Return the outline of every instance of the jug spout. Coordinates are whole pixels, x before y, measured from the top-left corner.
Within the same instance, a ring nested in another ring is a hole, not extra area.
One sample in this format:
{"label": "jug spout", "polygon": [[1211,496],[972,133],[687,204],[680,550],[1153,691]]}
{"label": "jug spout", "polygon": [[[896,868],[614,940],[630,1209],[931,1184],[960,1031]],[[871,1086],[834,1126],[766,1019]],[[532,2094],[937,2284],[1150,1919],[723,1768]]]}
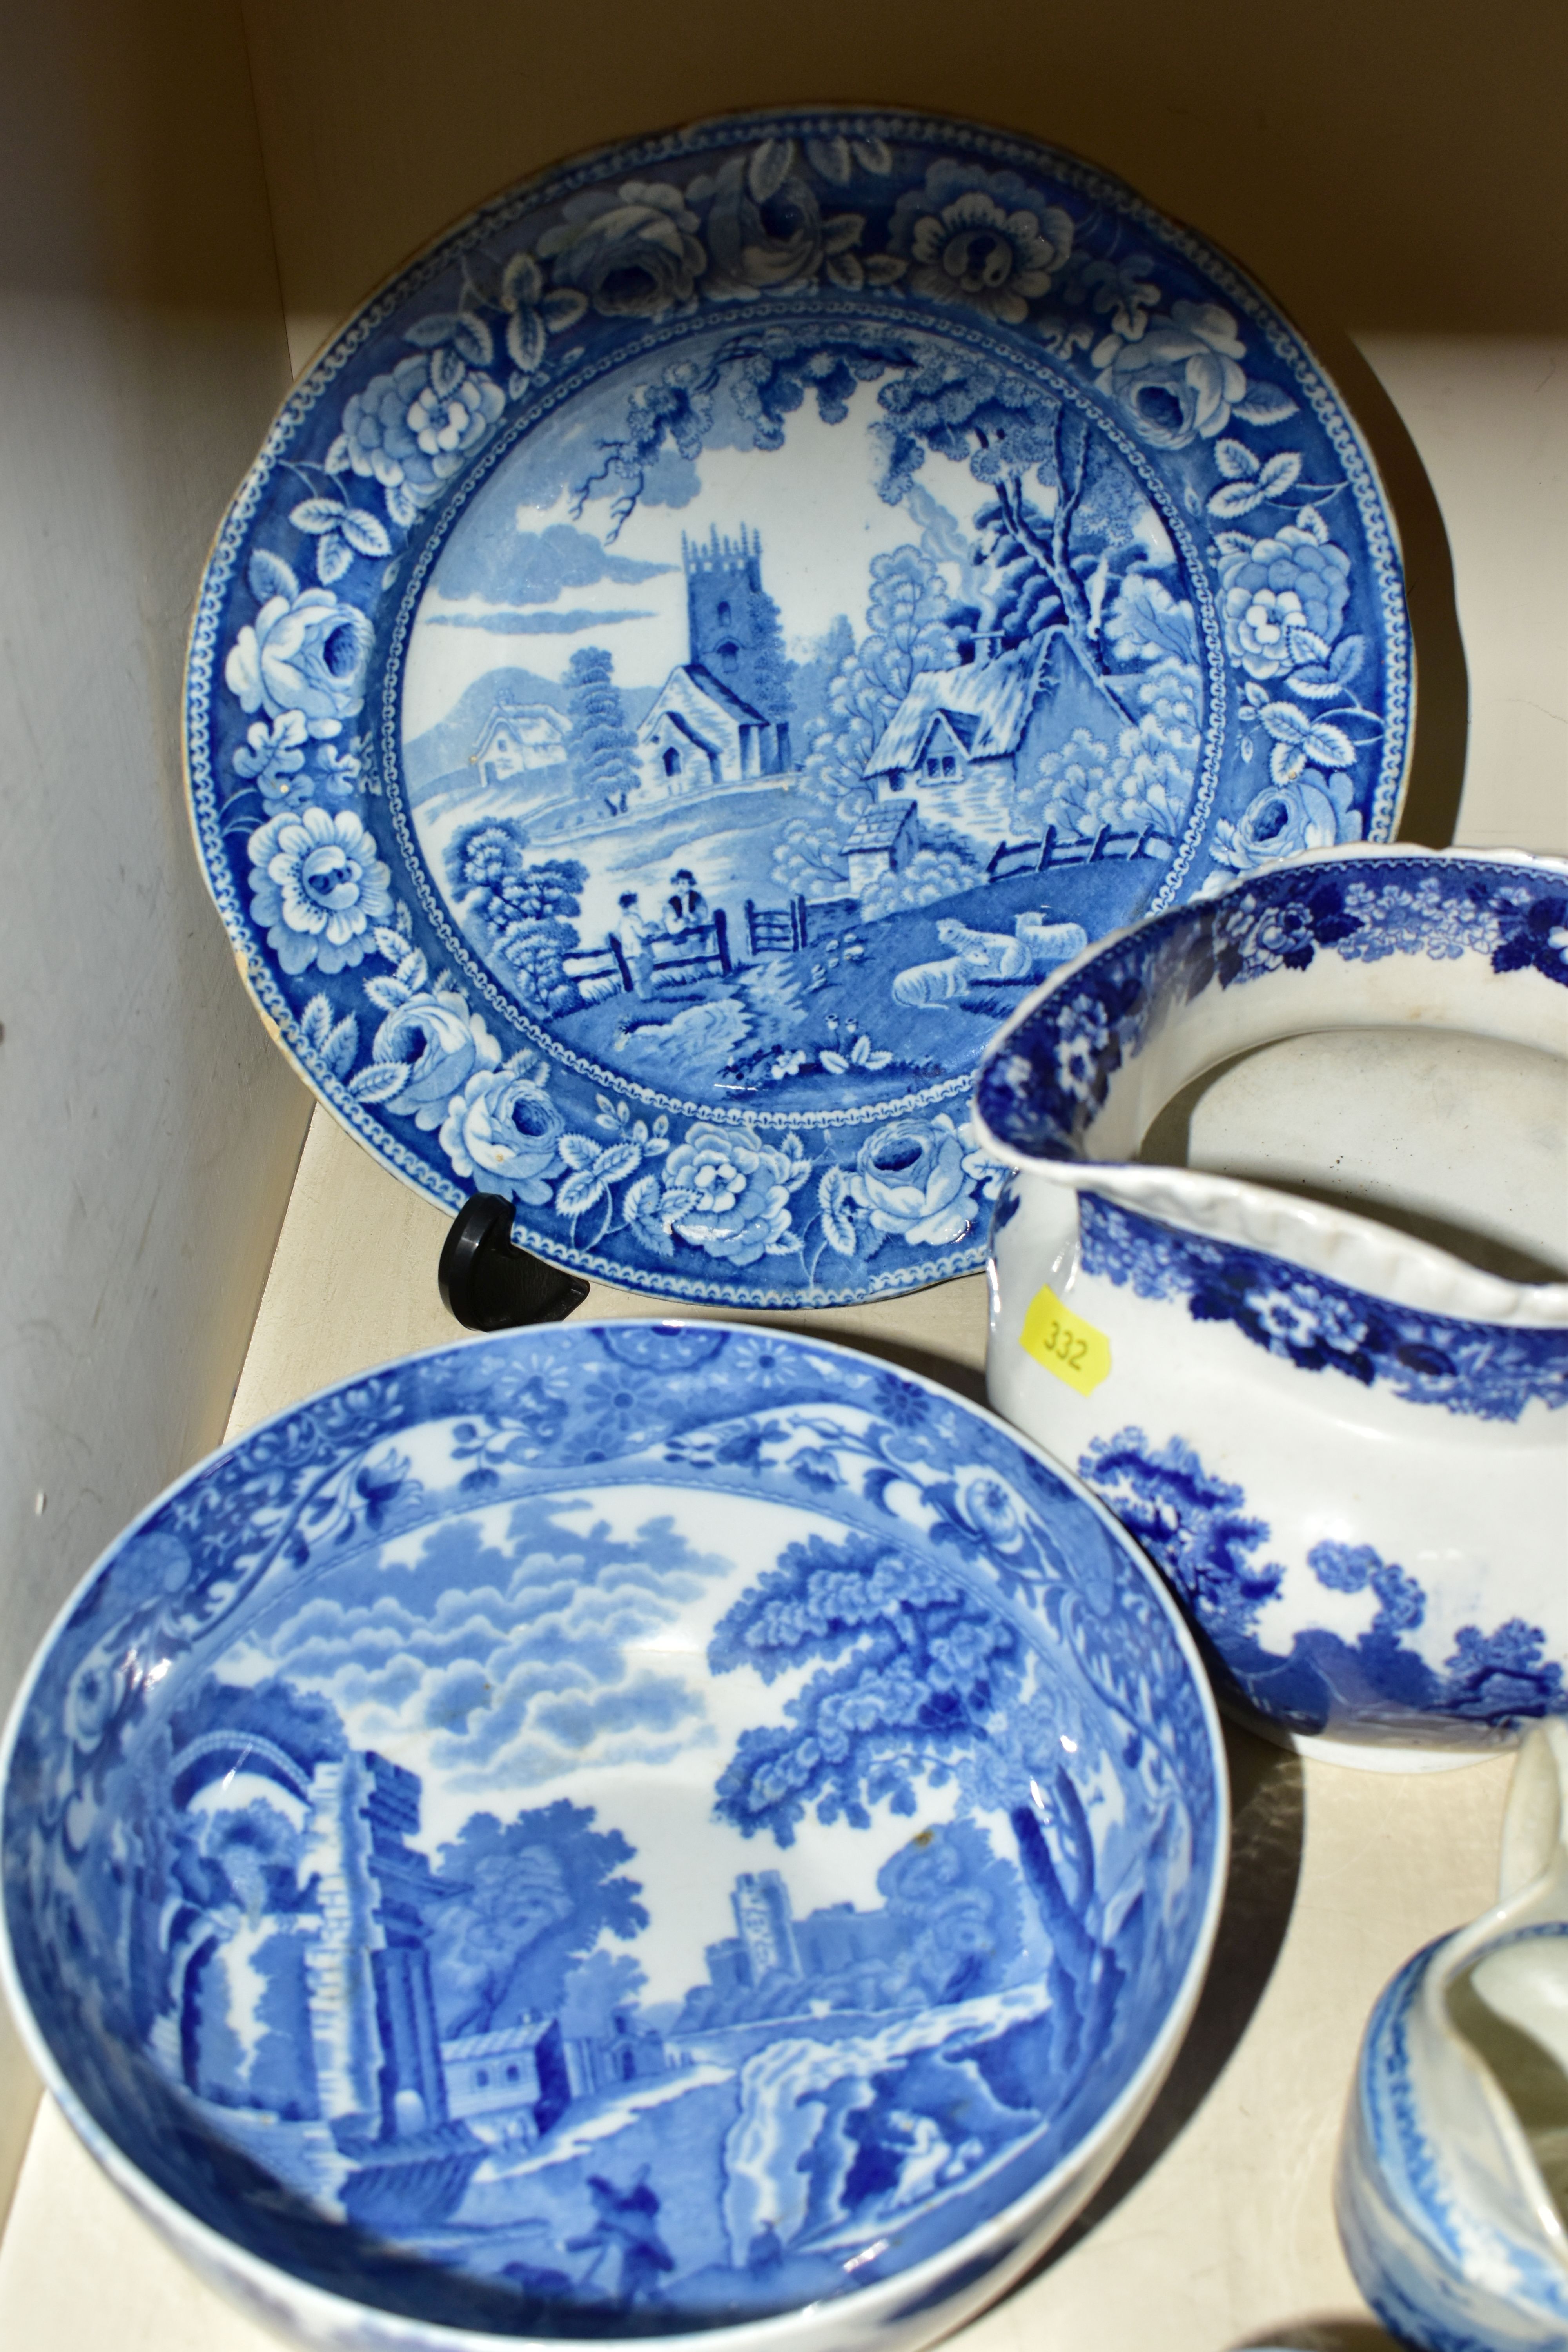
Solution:
{"label": "jug spout", "polygon": [[1335,2196],[1341,2231],[1357,2281],[1385,2324],[1416,2346],[1475,2345],[1479,2352],[1547,2352],[1568,2342],[1568,1727],[1559,1721],[1531,1727],[1522,1745],[1506,1813],[1501,1871],[1502,1899],[1478,1922],[1417,1954],[1384,1993],[1366,2029],[1342,2146]]}

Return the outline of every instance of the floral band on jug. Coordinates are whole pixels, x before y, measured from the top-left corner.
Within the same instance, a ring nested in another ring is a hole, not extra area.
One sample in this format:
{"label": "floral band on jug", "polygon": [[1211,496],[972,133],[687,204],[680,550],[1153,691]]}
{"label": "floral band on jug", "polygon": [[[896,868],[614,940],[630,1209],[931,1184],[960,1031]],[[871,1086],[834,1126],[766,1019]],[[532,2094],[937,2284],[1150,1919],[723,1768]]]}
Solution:
{"label": "floral band on jug", "polygon": [[1426,861],[1409,853],[1260,875],[1215,899],[1168,913],[1128,940],[1107,947],[1008,1034],[988,1058],[977,1092],[978,1108],[992,1135],[1021,1150],[1050,1159],[1074,1159],[1118,1072],[1142,1052],[1151,1011],[1165,1000],[1189,1003],[1210,987],[1225,990],[1287,971],[1305,974],[1325,952],[1354,964],[1408,955],[1447,963],[1467,953],[1483,956],[1497,975],[1527,970],[1568,988],[1568,886],[1559,869],[1498,868],[1456,857]]}

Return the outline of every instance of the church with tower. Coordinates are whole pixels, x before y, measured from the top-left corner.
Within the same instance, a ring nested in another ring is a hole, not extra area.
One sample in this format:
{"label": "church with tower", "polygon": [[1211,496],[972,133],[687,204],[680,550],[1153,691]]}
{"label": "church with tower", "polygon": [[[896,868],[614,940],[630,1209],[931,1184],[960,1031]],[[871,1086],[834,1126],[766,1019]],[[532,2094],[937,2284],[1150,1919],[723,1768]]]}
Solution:
{"label": "church with tower", "polygon": [[689,658],[671,672],[637,731],[641,782],[630,798],[634,806],[645,806],[784,775],[791,770],[788,676],[777,607],[762,585],[760,535],[742,525],[735,541],[713,530],[707,542],[681,539],[687,589]]}

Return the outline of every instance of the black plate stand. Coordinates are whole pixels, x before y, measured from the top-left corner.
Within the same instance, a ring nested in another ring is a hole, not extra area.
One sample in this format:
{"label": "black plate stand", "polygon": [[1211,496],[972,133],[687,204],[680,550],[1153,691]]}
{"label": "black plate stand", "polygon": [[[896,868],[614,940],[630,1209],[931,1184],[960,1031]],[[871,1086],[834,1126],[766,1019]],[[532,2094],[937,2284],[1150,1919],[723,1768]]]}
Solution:
{"label": "black plate stand", "polygon": [[589,1295],[590,1284],[541,1260],[510,1242],[512,1205],[508,1198],[477,1192],[466,1202],[452,1222],[440,1255],[437,1278],[443,1303],[458,1321],[472,1330],[489,1331],[565,1319]]}

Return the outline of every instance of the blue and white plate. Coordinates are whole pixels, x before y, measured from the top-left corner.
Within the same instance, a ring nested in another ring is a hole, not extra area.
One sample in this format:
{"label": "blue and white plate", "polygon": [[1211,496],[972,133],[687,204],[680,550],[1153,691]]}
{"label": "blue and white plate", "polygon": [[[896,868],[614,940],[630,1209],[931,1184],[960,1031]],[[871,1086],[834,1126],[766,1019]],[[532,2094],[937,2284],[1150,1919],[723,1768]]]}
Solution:
{"label": "blue and white plate", "polygon": [[453,2337],[669,2336],[762,2320],[776,2352],[910,2347],[943,2334],[1019,2271],[1090,2193],[1148,2109],[1192,2011],[1215,1927],[1227,1853],[1224,1751],[1196,1653],[1159,1580],[1100,1506],[1003,1424],[931,1384],[840,1349],[728,1326],[616,1323],[519,1332],[396,1363],[289,1410],[191,1472],[113,1547],[55,1629],[13,1719],[4,1794],[5,1957],[35,2056],[89,2147],[182,2252],[261,2315],[315,2342],[412,2350]]}
{"label": "blue and white plate", "polygon": [[1292,849],[1390,835],[1410,746],[1410,646],[1394,525],[1358,431],[1301,339],[1234,265],[1098,171],[1025,140],[912,115],[806,113],[740,117],[603,152],[536,179],[470,216],[365,305],[288,400],[216,543],[194,625],[185,725],[200,854],[257,1000],[313,1087],[389,1167],[449,1208],[476,1188],[510,1195],[519,1237],[561,1265],[675,1297],[786,1307],[894,1293],[978,1265],[994,1174],[964,1116],[979,1049],[1025,992],[1087,941]]}

